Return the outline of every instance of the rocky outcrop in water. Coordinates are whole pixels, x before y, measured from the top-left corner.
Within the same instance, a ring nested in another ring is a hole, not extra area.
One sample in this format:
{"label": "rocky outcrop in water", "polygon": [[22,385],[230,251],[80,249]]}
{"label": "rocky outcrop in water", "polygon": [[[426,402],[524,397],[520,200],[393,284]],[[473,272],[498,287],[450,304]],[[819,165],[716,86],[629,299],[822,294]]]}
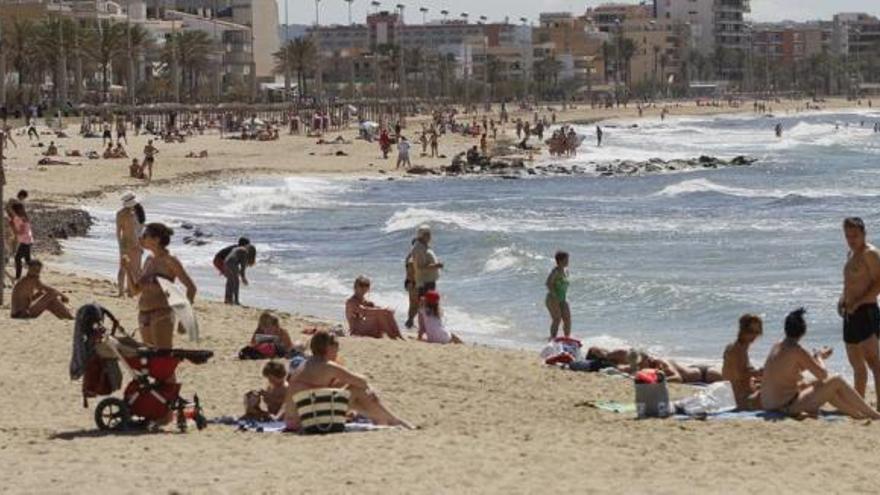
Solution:
{"label": "rocky outcrop in water", "polygon": [[91,216],[84,210],[37,203],[28,204],[28,214],[32,222],[32,227],[36,243],[35,249],[37,253],[51,254],[56,255],[61,253],[61,246],[59,241],[67,238],[85,236],[93,224]]}
{"label": "rocky outcrop in water", "polygon": [[550,163],[535,165],[528,164],[522,157],[507,157],[488,159],[481,159],[478,163],[468,164],[461,153],[453,159],[451,164],[438,170],[424,167],[414,167],[408,170],[409,175],[445,175],[449,176],[472,175],[497,176],[504,178],[517,178],[529,176],[580,175],[616,176],[631,176],[688,171],[702,169],[714,169],[735,166],[749,166],[756,162],[755,158],[744,156],[737,156],[730,160],[705,155],[694,159],[682,159],[664,160],[656,158],[645,161],[621,160],[600,163],[590,162],[580,164]]}

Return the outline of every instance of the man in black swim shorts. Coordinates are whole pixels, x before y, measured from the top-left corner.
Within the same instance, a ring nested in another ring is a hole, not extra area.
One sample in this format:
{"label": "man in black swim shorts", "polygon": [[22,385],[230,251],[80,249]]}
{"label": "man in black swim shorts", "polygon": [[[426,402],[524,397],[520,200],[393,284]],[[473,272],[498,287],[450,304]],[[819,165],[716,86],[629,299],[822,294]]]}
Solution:
{"label": "man in black swim shorts", "polygon": [[877,303],[877,299],[880,294],[880,254],[874,246],[866,242],[866,231],[864,222],[858,217],[844,219],[843,228],[846,240],[850,250],[844,269],[844,284],[843,293],[838,304],[838,312],[844,320],[843,333],[848,359],[854,371],[854,388],[864,398],[867,382],[867,369],[873,373],[876,392],[880,396],[880,320],[880,308]]}

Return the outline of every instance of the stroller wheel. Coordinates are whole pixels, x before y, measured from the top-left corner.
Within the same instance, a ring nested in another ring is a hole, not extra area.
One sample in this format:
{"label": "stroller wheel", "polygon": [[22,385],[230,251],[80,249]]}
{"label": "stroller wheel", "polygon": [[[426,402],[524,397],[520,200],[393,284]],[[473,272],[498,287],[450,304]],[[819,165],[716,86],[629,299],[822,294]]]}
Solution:
{"label": "stroller wheel", "polygon": [[129,408],[127,403],[120,399],[111,397],[101,401],[96,408],[95,413],[95,422],[99,429],[103,431],[119,431],[127,428],[131,419]]}

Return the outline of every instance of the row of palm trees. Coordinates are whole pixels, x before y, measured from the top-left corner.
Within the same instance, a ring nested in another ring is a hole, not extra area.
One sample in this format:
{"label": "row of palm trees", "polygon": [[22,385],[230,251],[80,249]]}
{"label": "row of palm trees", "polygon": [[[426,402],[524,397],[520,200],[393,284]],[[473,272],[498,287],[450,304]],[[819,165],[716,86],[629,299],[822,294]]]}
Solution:
{"label": "row of palm trees", "polygon": [[[58,104],[119,101],[134,102],[157,101],[198,101],[207,98],[214,85],[208,84],[219,72],[211,56],[216,50],[215,44],[207,33],[200,31],[182,31],[171,33],[160,47],[141,25],[101,20],[82,22],[61,16],[47,18],[37,22],[25,19],[16,19],[4,24],[0,46],[0,82],[7,105],[24,104],[42,101],[49,97]],[[113,91],[115,85],[124,86],[129,94],[121,95]]]}

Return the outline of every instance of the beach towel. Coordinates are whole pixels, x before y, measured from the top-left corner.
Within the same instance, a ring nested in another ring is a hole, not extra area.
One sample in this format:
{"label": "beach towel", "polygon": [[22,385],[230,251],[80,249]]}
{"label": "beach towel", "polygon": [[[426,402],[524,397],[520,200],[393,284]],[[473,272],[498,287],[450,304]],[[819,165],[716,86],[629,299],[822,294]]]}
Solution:
{"label": "beach towel", "polygon": [[[242,432],[265,433],[295,433],[286,430],[286,423],[282,421],[267,421],[265,422],[241,419],[241,420],[230,417],[221,417],[209,421],[209,423],[231,426]],[[400,429],[399,427],[376,425],[363,418],[358,417],[354,422],[346,423],[343,432],[348,433]]]}
{"label": "beach towel", "polygon": [[[671,418],[681,421],[694,420],[717,421],[779,421],[789,419],[793,419],[781,412],[775,411],[730,411],[711,414],[699,415],[676,414]],[[590,401],[584,404],[585,405],[604,411],[623,414],[635,414],[637,409],[635,404],[622,402],[597,400],[599,401]],[[839,421],[847,418],[845,416],[837,413],[822,411],[817,419],[824,421]]]}

